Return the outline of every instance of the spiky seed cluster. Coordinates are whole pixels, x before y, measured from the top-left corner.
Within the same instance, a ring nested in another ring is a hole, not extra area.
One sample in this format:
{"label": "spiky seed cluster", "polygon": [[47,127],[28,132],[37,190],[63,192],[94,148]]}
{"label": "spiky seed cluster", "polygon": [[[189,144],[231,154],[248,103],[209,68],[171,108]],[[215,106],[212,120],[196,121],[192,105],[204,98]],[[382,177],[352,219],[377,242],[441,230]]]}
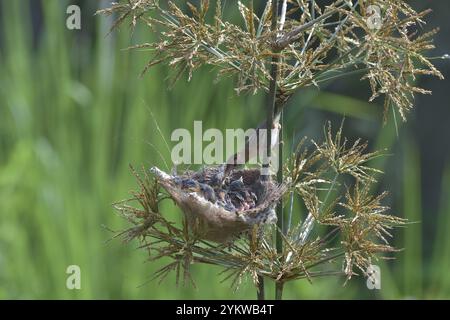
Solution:
{"label": "spiky seed cluster", "polygon": [[[436,30],[420,35],[418,31],[424,23],[423,19],[430,11],[417,12],[403,0],[362,0],[356,1],[338,0],[325,7],[319,7],[315,1],[304,0],[288,1],[287,13],[279,19],[277,33],[271,31],[272,2],[267,0],[265,8],[259,17],[255,12],[252,1],[238,2],[238,9],[243,19],[242,25],[224,20],[222,0],[216,1],[214,9],[208,0],[201,0],[198,8],[186,0],[185,5],[177,5],[174,1],[161,2],[157,0],[128,0],[114,4],[109,8],[97,12],[109,15],[118,14],[111,31],[130,19],[132,28],[141,22],[157,35],[157,41],[137,45],[132,48],[145,48],[154,52],[143,72],[160,63],[172,66],[176,71],[173,77],[174,83],[186,72],[190,80],[194,71],[202,65],[211,65],[217,68],[219,76],[235,76],[237,80],[236,87],[237,92],[255,92],[268,89],[271,76],[272,57],[278,57],[278,87],[284,101],[300,88],[312,85],[320,86],[323,82],[353,73],[362,73],[362,79],[368,79],[372,92],[371,101],[384,94],[385,111],[395,105],[404,121],[408,112],[412,107],[415,93],[425,94],[430,92],[414,85],[416,77],[422,75],[433,75],[442,79],[442,75],[423,53],[433,48],[432,37]],[[370,23],[369,6],[376,6],[381,12],[379,24],[375,27]]]}
{"label": "spiky seed cluster", "polygon": [[[321,144],[312,141],[314,148],[310,153],[304,146],[304,140],[299,144],[299,148],[285,169],[286,175],[292,184],[292,188],[298,193],[308,212],[308,217],[297,235],[297,240],[304,244],[310,233],[314,222],[324,225],[336,227],[341,237],[340,247],[345,255],[345,272],[348,277],[352,276],[355,266],[364,273],[376,253],[385,253],[397,251],[388,243],[387,238],[392,236],[390,231],[393,227],[404,225],[406,220],[385,213],[389,208],[381,204],[382,199],[388,194],[373,195],[371,188],[376,181],[375,175],[382,172],[367,166],[367,162],[381,155],[379,152],[366,153],[367,144],[357,141],[347,147],[347,139],[342,137],[342,126],[333,136],[330,122],[325,129],[325,141]],[[343,190],[340,181],[353,182],[353,187]],[[325,195],[320,198],[320,190],[325,190]]]}
{"label": "spiky seed cluster", "polygon": [[[309,213],[309,217],[282,233],[283,251],[277,252],[273,238],[272,228],[255,224],[251,231],[232,241],[219,244],[205,240],[195,225],[184,220],[182,228],[177,227],[174,223],[166,219],[159,211],[160,202],[172,197],[163,190],[160,184],[144,170],[142,177],[133,170],[139,182],[139,190],[133,193],[132,198],[115,204],[115,209],[135,226],[116,235],[127,241],[137,238],[141,240],[142,248],[147,249],[151,260],[169,257],[172,261],[154,274],[156,278],[164,279],[171,271],[175,271],[177,281],[182,274],[184,280],[192,280],[190,276],[190,266],[195,263],[204,263],[218,265],[224,267],[224,280],[232,278],[232,284],[236,289],[247,275],[257,285],[259,274],[280,282],[285,282],[305,278],[310,281],[317,276],[346,275],[350,278],[355,272],[355,268],[364,272],[376,254],[387,254],[396,250],[388,244],[391,228],[407,223],[402,219],[386,214],[388,207],[382,205],[381,200],[385,197],[386,193],[377,196],[371,195],[370,188],[375,179],[366,173],[373,170],[364,164],[376,155],[372,153],[367,154],[356,144],[344,149],[342,143],[337,143],[342,135],[342,127],[332,136],[329,126],[323,144],[311,143],[311,151],[305,147],[305,140],[301,143],[285,168],[289,190],[297,194]],[[333,227],[324,234],[318,234],[312,239],[311,222]],[[339,181],[351,176],[356,182],[353,188],[344,189]],[[336,160],[340,163],[347,170],[339,170],[335,165]],[[334,267],[327,270],[321,266],[326,263]],[[345,265],[342,270],[338,261],[343,261]]]}
{"label": "spiky seed cluster", "polygon": [[347,139],[342,137],[342,125],[334,137],[331,131],[331,124],[329,121],[326,130],[325,141],[322,145],[318,145],[314,140],[313,142],[320,157],[328,160],[330,166],[339,174],[348,174],[357,179],[364,180],[372,180],[373,174],[382,173],[379,170],[364,166],[364,163],[382,154],[378,151],[370,153],[363,153],[367,148],[367,143],[361,143],[361,139],[357,139],[349,148]]}

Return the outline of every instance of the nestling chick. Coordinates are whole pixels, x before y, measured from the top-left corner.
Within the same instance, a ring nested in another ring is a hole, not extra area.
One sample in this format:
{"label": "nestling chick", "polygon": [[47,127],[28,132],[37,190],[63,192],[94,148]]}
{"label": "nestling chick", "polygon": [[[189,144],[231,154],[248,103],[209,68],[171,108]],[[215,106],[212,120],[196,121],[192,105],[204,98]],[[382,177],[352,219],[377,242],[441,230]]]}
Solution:
{"label": "nestling chick", "polygon": [[237,180],[235,180],[231,182],[229,186],[229,190],[232,192],[238,192],[242,191],[245,187],[242,176]]}
{"label": "nestling chick", "polygon": [[217,202],[216,201],[216,196],[213,188],[206,184],[201,183],[200,186],[200,192],[205,199],[213,203]]}
{"label": "nestling chick", "polygon": [[181,180],[181,187],[184,191],[185,190],[193,192],[199,192],[201,191],[200,186],[200,184],[196,181],[192,179],[187,178]]}

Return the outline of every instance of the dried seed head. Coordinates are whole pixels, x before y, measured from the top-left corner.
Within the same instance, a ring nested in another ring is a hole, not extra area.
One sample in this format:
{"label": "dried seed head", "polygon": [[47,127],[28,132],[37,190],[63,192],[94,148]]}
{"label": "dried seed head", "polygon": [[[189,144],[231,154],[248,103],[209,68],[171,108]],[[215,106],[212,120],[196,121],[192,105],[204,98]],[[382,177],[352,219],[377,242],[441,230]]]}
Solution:
{"label": "dried seed head", "polygon": [[155,42],[138,45],[132,48],[149,49],[153,54],[143,72],[158,64],[167,64],[175,71],[172,80],[174,84],[185,72],[190,80],[193,72],[203,65],[214,65],[218,70],[218,77],[234,76],[236,80],[236,93],[268,91],[274,57],[282,57],[277,63],[280,106],[284,105],[287,100],[297,89],[312,85],[320,86],[323,82],[360,71],[363,79],[368,80],[372,93],[370,102],[381,96],[385,97],[385,110],[395,106],[405,121],[407,112],[412,109],[415,93],[426,94],[431,92],[414,86],[414,78],[420,75],[429,75],[444,78],[423,53],[433,48],[432,39],[437,30],[422,34],[409,32],[424,24],[423,18],[431,11],[416,12],[405,0],[376,0],[370,2],[371,6],[383,9],[374,29],[373,16],[368,17],[368,1],[334,1],[322,9],[316,4],[311,9],[311,1],[290,1],[289,9],[282,18],[283,31],[274,34],[270,27],[271,7],[269,0],[261,17],[257,17],[252,6],[248,7],[239,1],[238,7],[244,23],[234,23],[223,19],[221,1],[217,2],[213,21],[207,22],[208,1],[201,1],[199,8],[188,4],[188,11],[172,2],[164,4],[154,0],[133,0],[118,3],[97,12],[108,15],[118,13],[119,18],[115,21],[112,30],[130,18],[133,26],[140,22],[154,32],[153,27],[158,25],[159,37]]}

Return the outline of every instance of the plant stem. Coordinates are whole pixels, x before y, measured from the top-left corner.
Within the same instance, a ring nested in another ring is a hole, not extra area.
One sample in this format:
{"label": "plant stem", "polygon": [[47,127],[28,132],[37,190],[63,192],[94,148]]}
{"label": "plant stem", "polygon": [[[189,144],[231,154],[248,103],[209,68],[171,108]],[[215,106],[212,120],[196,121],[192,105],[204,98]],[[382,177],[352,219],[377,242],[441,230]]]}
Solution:
{"label": "plant stem", "polygon": [[[267,119],[267,127],[269,130],[273,128],[274,123],[275,110],[280,110],[280,106],[276,106],[277,102],[277,93],[278,66],[279,58],[275,56],[272,60],[272,67],[271,74],[272,80],[270,84],[269,101]],[[283,247],[282,237],[281,233],[283,229],[283,206],[281,200],[276,209],[277,219],[276,244],[276,249],[278,254],[282,253]],[[278,134],[279,138],[278,137],[279,146],[277,179],[280,184],[283,180],[282,169],[282,120],[283,114],[281,110],[280,116],[280,126]],[[272,30],[277,30],[278,0],[273,0],[272,5]],[[275,299],[281,301],[283,289],[283,282],[276,282],[275,287]],[[287,1],[283,1],[282,13],[280,31],[283,28],[287,5]],[[270,151],[271,141],[271,134],[268,134],[268,140],[267,144],[269,147],[267,151]]]}
{"label": "plant stem", "polygon": [[282,300],[282,296],[284,284],[283,282],[276,282],[275,289],[276,290],[275,293],[275,300]]}
{"label": "plant stem", "polygon": [[[278,70],[278,59],[277,55],[273,55],[271,63],[271,78],[268,95],[267,94],[266,117],[266,146],[265,159],[263,159],[263,164],[261,180],[268,181],[270,176],[270,164],[272,141],[272,132],[276,100]],[[274,34],[274,43],[276,42],[277,38],[276,30],[277,32],[278,0],[272,0],[272,10],[271,29]],[[257,294],[258,300],[264,300],[264,280],[262,276],[258,276],[258,285]]]}
{"label": "plant stem", "polygon": [[265,291],[264,280],[263,276],[260,276],[259,274],[258,279],[257,297],[257,300],[265,300]]}
{"label": "plant stem", "polygon": [[[277,205],[276,211],[277,219],[276,245],[277,254],[281,254],[283,250],[283,244],[282,233],[284,229],[284,215],[283,204],[282,199]],[[278,168],[277,179],[278,183],[282,183],[283,179],[283,145],[282,141],[283,133],[282,129],[283,127],[283,111],[281,111],[280,118],[280,123],[281,125],[279,131],[279,143]],[[282,298],[283,286],[283,282],[277,282],[275,288],[275,300],[281,300]]]}
{"label": "plant stem", "polygon": [[[338,8],[334,7],[327,11],[317,18],[310,21],[300,26],[294,28],[288,32],[279,39],[274,43],[274,48],[281,50],[288,46],[290,44],[296,41],[301,34],[305,31],[312,27],[317,23],[321,21],[325,20],[333,15],[338,12]],[[334,5],[338,6],[337,5],[342,3],[342,0],[338,0]]]}

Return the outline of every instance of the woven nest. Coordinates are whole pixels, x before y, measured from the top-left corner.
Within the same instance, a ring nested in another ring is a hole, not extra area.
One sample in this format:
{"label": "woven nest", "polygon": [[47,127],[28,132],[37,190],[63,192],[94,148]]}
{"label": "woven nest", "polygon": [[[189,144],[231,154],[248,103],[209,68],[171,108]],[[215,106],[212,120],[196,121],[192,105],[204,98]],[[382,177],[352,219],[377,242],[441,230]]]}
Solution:
{"label": "woven nest", "polygon": [[251,169],[235,170],[224,176],[223,166],[205,168],[197,172],[187,172],[181,175],[170,175],[155,167],[151,169],[160,184],[184,213],[191,228],[199,238],[216,242],[228,242],[236,238],[256,225],[276,223],[276,216],[274,208],[283,195],[286,189],[283,185],[279,185],[270,178],[263,181],[259,169]]}

